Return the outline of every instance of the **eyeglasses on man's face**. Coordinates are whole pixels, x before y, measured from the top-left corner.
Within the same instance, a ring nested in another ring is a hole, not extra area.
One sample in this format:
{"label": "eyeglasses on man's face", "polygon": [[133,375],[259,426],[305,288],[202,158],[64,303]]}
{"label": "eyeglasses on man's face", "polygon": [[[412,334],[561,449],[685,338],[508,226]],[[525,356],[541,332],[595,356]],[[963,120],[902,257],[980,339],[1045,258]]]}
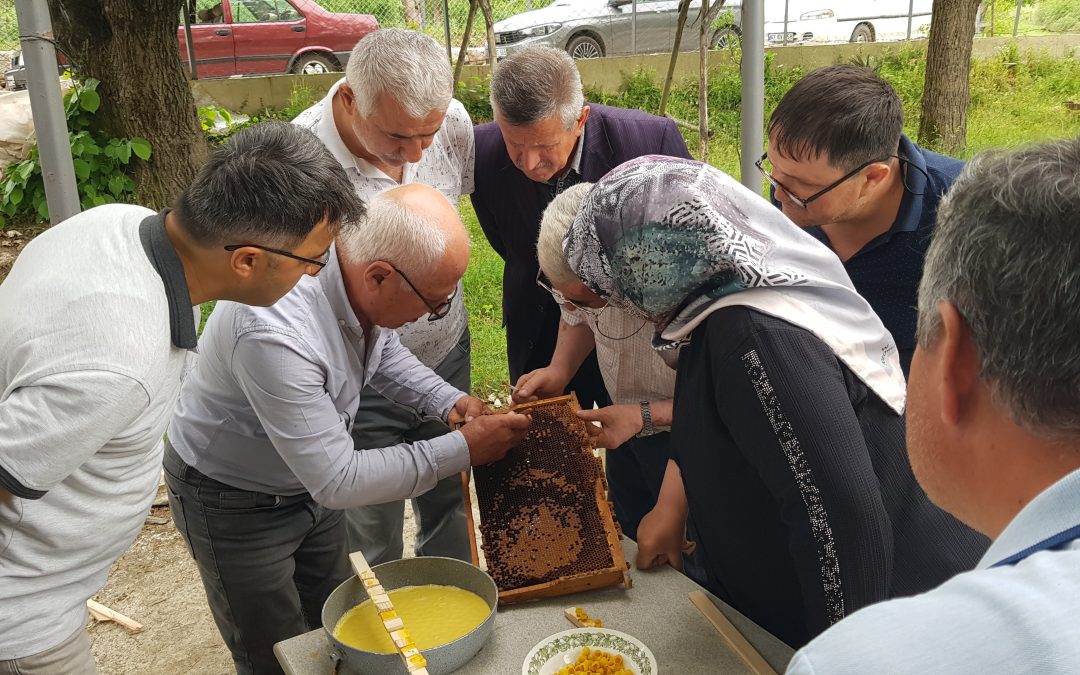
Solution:
{"label": "eyeglasses on man's face", "polygon": [[254,248],[300,261],[310,265],[315,265],[318,269],[315,273],[316,275],[328,263],[330,256],[330,248],[317,259],[308,258],[283,250],[255,244],[231,244],[224,246],[225,250],[231,252],[241,248],[248,247]]}
{"label": "eyeglasses on man's face", "polygon": [[857,174],[864,169],[872,164],[887,161],[892,155],[879,159],[869,161],[862,164],[829,185],[808,197],[804,198],[798,197],[788,188],[772,176],[763,163],[769,160],[767,151],[755,162],[755,166],[765,179],[776,189],[782,190],[789,198],[791,202],[805,209],[809,204],[820,198]]}
{"label": "eyeglasses on man's face", "polygon": [[444,318],[449,312],[452,305],[452,301],[457,293],[458,288],[456,285],[453,292],[448,296],[446,300],[437,306],[433,306],[409,279],[403,272],[391,263],[387,263],[402,277],[412,290],[421,300],[429,310],[428,321],[435,321]]}

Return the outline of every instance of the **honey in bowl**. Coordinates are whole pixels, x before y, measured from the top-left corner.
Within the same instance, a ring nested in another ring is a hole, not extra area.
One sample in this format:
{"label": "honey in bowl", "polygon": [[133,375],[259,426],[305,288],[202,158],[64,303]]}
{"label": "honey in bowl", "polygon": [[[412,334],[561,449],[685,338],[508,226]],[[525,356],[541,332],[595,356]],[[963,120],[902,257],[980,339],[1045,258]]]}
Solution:
{"label": "honey in bowl", "polygon": [[[388,592],[395,612],[421,651],[440,646],[461,638],[480,626],[489,616],[491,609],[485,600],[471,592],[454,586],[438,585],[405,586]],[[333,636],[345,645],[372,653],[394,653],[396,649],[384,626],[372,601],[368,600],[347,611],[334,627]]]}

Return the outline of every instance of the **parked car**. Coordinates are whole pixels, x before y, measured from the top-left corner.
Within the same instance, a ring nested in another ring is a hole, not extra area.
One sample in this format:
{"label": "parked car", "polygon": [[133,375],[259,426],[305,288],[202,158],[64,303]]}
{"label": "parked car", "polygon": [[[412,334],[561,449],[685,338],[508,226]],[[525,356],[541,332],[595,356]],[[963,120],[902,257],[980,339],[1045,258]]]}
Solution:
{"label": "parked car", "polygon": [[[378,22],[373,15],[329,12],[312,0],[197,0],[194,15],[189,16],[198,77],[218,77],[280,73],[323,73],[343,70],[351,50],[359,39],[378,28]],[[187,65],[188,59],[184,25],[181,21],[178,33],[181,60]]]}
{"label": "parked car", "polygon": [[[564,49],[575,58],[581,59],[615,55],[659,53],[672,50],[677,23],[679,0],[637,0],[636,9],[633,0],[558,0],[544,8],[515,15],[494,24],[496,56],[502,58],[527,46],[540,44]],[[733,36],[739,23],[740,2],[729,7],[726,21],[716,22],[708,31],[710,47],[720,46]],[[694,20],[700,8],[700,0],[693,0],[680,46],[684,50],[699,49],[699,32]]]}
{"label": "parked car", "polygon": [[[563,48],[575,58],[595,58],[599,56],[671,52],[677,27],[679,0],[637,0],[636,4],[631,0],[557,0],[547,7],[515,15],[494,24],[497,57],[501,58],[526,46],[540,44]],[[909,0],[765,0],[765,42],[771,45],[789,43],[868,42],[883,39],[902,39],[906,36]],[[742,0],[727,0],[720,16],[708,29],[709,47],[723,47],[737,40],[741,32]],[[699,45],[699,31],[695,22],[701,0],[692,0],[680,49],[697,50]],[[911,36],[925,36],[930,21],[932,0],[915,0]]]}
{"label": "parked car", "polygon": [[[351,50],[358,40],[379,27],[373,15],[329,12],[312,0],[197,0],[194,11],[189,17],[198,78],[283,73],[323,73],[343,70]],[[10,69],[4,76],[8,91],[26,88],[26,74],[21,52],[16,52]],[[185,28],[182,15],[177,34],[181,60],[187,69],[188,55]]]}

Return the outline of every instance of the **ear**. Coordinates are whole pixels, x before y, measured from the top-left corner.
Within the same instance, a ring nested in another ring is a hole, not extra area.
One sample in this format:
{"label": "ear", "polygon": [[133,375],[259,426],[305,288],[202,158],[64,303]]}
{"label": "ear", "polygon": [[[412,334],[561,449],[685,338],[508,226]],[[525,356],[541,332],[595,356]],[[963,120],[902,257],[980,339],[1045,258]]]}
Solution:
{"label": "ear", "polygon": [[387,263],[383,261],[373,261],[365,267],[363,275],[364,284],[370,292],[377,292],[381,289],[383,284],[394,272],[393,268]]}
{"label": "ear", "polygon": [[578,118],[577,123],[576,129],[579,133],[583,129],[588,118],[590,114],[591,109],[589,105],[584,105]]}
{"label": "ear", "polygon": [[232,251],[229,255],[229,267],[235,275],[243,279],[249,279],[254,276],[258,267],[263,266],[267,264],[263,252],[257,249],[246,247],[242,247]]}
{"label": "ear", "polygon": [[952,303],[942,300],[937,306],[942,320],[935,350],[941,389],[942,421],[952,426],[963,426],[978,402],[980,382],[978,375],[979,366],[978,353],[971,331],[962,315]]}
{"label": "ear", "polygon": [[877,162],[868,166],[864,171],[864,176],[863,193],[875,190],[884,185],[892,174],[892,168],[888,163],[882,162]]}
{"label": "ear", "polygon": [[355,108],[356,99],[355,94],[347,83],[342,83],[338,90],[337,95],[341,96],[341,99],[350,113],[355,112],[356,106]]}

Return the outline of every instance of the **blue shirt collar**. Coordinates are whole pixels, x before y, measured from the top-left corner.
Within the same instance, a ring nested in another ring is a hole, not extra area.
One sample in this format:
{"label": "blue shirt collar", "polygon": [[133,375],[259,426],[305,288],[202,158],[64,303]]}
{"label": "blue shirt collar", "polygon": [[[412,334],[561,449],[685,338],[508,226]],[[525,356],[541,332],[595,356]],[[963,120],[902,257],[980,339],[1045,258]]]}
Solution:
{"label": "blue shirt collar", "polygon": [[316,279],[321,283],[325,295],[335,316],[342,325],[352,328],[359,328],[361,325],[352,307],[345,290],[343,277],[339,263],[336,248],[336,244],[332,244],[328,261]]}
{"label": "blue shirt collar", "polygon": [[1080,470],[1076,470],[1062,478],[1039,494],[1017,514],[1000,535],[995,539],[975,569],[985,569],[1039,542],[1080,523]]}
{"label": "blue shirt collar", "polygon": [[902,135],[899,144],[898,155],[912,166],[904,166],[904,162],[900,162],[900,169],[905,188],[901,203],[895,220],[889,232],[912,232],[917,230],[921,222],[924,209],[924,196],[928,188],[927,169],[925,158],[919,148],[906,135]]}

